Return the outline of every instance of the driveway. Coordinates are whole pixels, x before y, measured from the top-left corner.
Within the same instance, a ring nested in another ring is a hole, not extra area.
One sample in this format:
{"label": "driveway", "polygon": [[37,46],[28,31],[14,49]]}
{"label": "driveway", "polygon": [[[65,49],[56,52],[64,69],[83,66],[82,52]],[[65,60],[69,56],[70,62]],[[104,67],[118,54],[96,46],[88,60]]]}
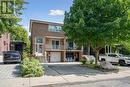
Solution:
{"label": "driveway", "polygon": [[0,64],[0,79],[5,79],[16,78],[20,76],[19,69],[19,64]]}
{"label": "driveway", "polygon": [[85,75],[83,76],[92,75],[101,74],[105,73],[98,70],[94,70],[86,67],[82,67],[81,68],[80,63],[54,63],[52,64],[48,64],[46,68],[45,66],[45,72],[46,70],[45,75],[50,76],[61,76],[65,75],[63,76],[68,75],[75,75],[81,76]]}
{"label": "driveway", "polygon": [[[116,78],[121,78],[125,77],[130,76],[130,71],[130,67],[120,67],[121,71],[124,71],[122,72],[104,72],[97,70],[92,69],[85,67],[81,67],[79,63],[75,63],[69,62],[71,63],[54,63],[44,64],[45,71],[45,75],[43,77],[37,78],[31,78],[30,80],[31,86],[38,87],[53,87],[53,84],[61,84],[61,85],[57,87],[59,87],[63,84],[70,84],[82,82],[86,82],[97,81],[106,80]],[[67,87],[72,87],[68,85],[69,86],[64,86]],[[127,71],[128,69],[129,71]],[[56,87],[55,85],[54,87]]]}
{"label": "driveway", "polygon": [[2,64],[1,62],[0,67],[0,87],[29,87],[29,79],[27,78],[21,78],[20,76],[19,67],[20,69],[19,64]]}
{"label": "driveway", "polygon": [[[67,83],[69,84],[81,82],[89,82],[98,80],[98,81],[106,79],[110,79],[123,77],[130,76],[130,71],[130,67],[121,67],[122,71],[126,71],[126,72],[119,73],[111,72],[108,73],[99,71],[100,70],[95,70],[85,67],[81,67],[79,63],[52,63],[47,64],[43,64],[43,65],[45,69],[45,75],[41,77],[31,78],[24,78],[20,77],[19,70],[19,64],[0,64],[0,87],[21,87],[42,86],[54,84],[62,84]],[[128,69],[129,71],[127,71]]]}

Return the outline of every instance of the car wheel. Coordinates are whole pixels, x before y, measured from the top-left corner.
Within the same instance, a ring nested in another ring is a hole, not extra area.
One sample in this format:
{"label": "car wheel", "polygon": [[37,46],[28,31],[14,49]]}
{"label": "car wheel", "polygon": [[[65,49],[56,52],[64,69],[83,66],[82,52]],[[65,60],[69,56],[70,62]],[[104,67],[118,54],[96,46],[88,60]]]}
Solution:
{"label": "car wheel", "polygon": [[121,66],[125,66],[126,64],[124,60],[120,60],[119,63]]}
{"label": "car wheel", "polygon": [[4,62],[4,64],[7,64],[7,62]]}

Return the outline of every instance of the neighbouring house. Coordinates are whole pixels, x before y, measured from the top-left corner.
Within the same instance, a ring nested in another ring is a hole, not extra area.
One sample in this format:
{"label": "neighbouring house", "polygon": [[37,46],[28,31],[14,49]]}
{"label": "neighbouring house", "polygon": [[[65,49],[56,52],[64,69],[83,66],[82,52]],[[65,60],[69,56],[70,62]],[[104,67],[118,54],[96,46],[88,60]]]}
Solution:
{"label": "neighbouring house", "polygon": [[10,43],[10,50],[17,51],[18,51],[22,54],[26,45],[26,43],[22,41],[15,40],[11,40]]}
{"label": "neighbouring house", "polygon": [[7,51],[11,50],[10,49],[10,34],[8,33],[3,33],[5,34],[1,34],[0,37],[0,52]]}
{"label": "neighbouring house", "polygon": [[40,57],[44,60],[47,60],[49,62],[62,62],[69,61],[67,62],[72,61],[70,62],[75,61],[79,61],[81,57],[82,53],[83,50],[80,47],[76,46],[76,44],[72,41],[68,41],[64,34],[64,31],[63,33],[62,28],[63,24],[59,23],[50,22],[35,20],[31,20],[30,23],[31,40],[31,44],[32,54],[38,57]]}

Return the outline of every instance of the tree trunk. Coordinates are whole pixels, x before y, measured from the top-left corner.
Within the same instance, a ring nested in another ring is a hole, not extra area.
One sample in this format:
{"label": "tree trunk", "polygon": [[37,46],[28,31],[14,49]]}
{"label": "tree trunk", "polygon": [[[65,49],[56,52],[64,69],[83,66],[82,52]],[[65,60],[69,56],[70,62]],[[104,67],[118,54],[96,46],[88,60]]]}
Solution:
{"label": "tree trunk", "polygon": [[87,55],[90,55],[90,44],[87,45],[88,49],[87,47],[88,51],[87,49]]}
{"label": "tree trunk", "polygon": [[99,58],[99,50],[97,50],[95,54],[96,58],[95,59],[95,65],[97,65]]}

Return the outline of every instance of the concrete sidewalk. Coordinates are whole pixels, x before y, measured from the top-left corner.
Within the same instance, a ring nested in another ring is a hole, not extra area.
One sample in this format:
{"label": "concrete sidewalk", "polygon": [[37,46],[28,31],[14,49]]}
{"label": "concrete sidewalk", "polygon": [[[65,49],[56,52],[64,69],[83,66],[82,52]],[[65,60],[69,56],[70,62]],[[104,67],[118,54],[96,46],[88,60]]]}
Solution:
{"label": "concrete sidewalk", "polygon": [[100,81],[113,79],[117,79],[126,77],[130,76],[130,71],[125,71],[123,72],[124,71],[120,72],[116,74],[116,73],[101,75],[100,74],[95,76],[85,76],[87,77],[83,76],[70,75],[58,76],[46,76],[46,75],[41,77],[31,78],[20,78],[4,79],[0,79],[0,87],[30,87],[35,86],[33,87],[38,86],[42,86],[56,84],[65,84],[65,83],[69,84],[76,83],[81,82],[79,83],[84,82]]}

